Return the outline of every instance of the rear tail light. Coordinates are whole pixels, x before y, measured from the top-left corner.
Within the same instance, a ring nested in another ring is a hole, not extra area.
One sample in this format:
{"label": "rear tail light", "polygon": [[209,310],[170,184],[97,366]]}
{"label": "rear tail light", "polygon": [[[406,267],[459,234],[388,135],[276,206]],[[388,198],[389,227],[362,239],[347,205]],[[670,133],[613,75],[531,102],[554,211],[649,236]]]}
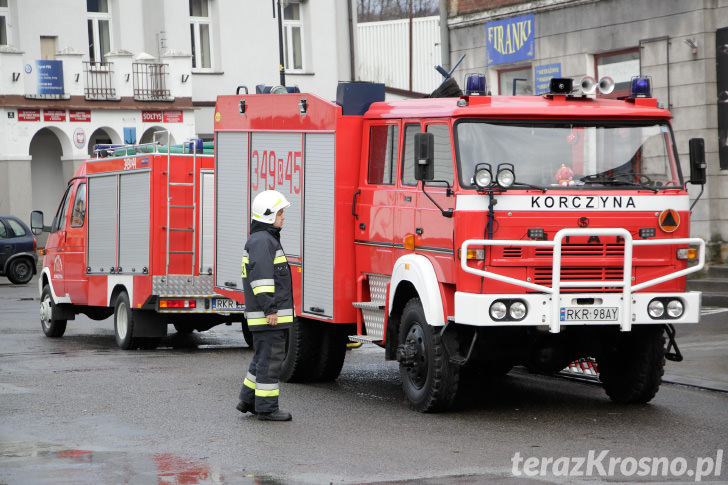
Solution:
{"label": "rear tail light", "polygon": [[196,300],[192,299],[159,299],[159,309],[192,309],[196,308]]}

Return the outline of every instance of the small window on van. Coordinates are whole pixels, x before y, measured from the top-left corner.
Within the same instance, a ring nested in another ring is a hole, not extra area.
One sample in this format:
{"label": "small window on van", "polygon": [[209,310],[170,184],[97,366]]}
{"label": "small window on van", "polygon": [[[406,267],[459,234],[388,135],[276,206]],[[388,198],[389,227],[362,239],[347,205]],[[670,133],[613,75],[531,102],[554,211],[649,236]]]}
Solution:
{"label": "small window on van", "polygon": [[71,227],[82,227],[84,224],[86,212],[86,184],[80,184],[78,188],[76,193],[75,200],[71,217]]}

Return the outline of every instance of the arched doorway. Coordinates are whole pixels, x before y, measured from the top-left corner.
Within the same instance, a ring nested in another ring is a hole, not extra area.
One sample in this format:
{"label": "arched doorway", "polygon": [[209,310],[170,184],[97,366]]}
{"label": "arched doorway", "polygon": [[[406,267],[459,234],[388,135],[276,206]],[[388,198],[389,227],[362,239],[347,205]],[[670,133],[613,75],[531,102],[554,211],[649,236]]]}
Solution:
{"label": "arched doorway", "polygon": [[[144,131],[140,139],[140,144],[152,143],[155,141],[159,142],[160,145],[174,145],[175,141],[174,137],[163,127],[159,126],[153,126]],[[155,132],[157,133],[156,138],[155,137]],[[169,141],[167,140],[169,135]]]}
{"label": "arched doorway", "polygon": [[31,172],[32,208],[44,211],[45,215],[52,217],[54,215],[61,196],[67,185],[68,179],[64,175],[62,159],[63,153],[62,145],[55,133],[46,127],[36,133],[31,140],[29,150],[31,158]]}
{"label": "arched doorway", "polygon": [[106,127],[100,127],[93,132],[89,138],[88,145],[88,153],[90,157],[94,157],[94,147],[98,144],[122,144],[122,139],[113,129]]}

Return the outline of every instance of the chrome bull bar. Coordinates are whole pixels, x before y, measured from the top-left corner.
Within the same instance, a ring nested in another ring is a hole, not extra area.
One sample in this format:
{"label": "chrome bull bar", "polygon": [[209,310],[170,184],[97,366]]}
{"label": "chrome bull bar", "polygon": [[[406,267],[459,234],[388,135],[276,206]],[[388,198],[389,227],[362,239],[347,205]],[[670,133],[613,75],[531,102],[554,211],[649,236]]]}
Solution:
{"label": "chrome bull bar", "polygon": [[[705,266],[705,241],[699,238],[657,239],[633,240],[632,235],[627,230],[619,228],[591,229],[577,229],[561,229],[555,235],[553,241],[491,240],[467,240],[462,243],[460,256],[462,269],[466,272],[483,277],[552,295],[551,301],[549,329],[550,333],[558,333],[561,327],[559,317],[561,292],[561,288],[589,288],[616,287],[622,289],[620,331],[631,331],[631,313],[632,293],[642,289],[699,271]],[[561,281],[562,244],[565,238],[575,236],[612,236],[622,238],[624,242],[623,276],[621,281]],[[467,251],[470,246],[497,246],[532,246],[553,248],[552,265],[552,287],[545,286],[474,268],[467,265]],[[699,248],[697,265],[637,284],[632,286],[632,255],[634,246],[650,246],[653,245],[693,245]]]}

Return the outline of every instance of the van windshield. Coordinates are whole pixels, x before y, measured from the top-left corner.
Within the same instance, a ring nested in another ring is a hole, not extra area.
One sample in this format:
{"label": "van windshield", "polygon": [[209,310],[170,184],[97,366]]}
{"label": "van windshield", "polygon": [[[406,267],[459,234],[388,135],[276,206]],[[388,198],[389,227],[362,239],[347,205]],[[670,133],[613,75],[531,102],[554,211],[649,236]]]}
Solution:
{"label": "van windshield", "polygon": [[683,184],[670,129],[666,123],[601,123],[555,121],[537,122],[462,120],[455,124],[455,137],[460,185],[465,188],[474,188],[473,178],[476,167],[489,166],[494,177],[500,164],[512,164],[515,175],[515,187],[529,185],[550,189],[614,189],[655,190],[680,188]]}

